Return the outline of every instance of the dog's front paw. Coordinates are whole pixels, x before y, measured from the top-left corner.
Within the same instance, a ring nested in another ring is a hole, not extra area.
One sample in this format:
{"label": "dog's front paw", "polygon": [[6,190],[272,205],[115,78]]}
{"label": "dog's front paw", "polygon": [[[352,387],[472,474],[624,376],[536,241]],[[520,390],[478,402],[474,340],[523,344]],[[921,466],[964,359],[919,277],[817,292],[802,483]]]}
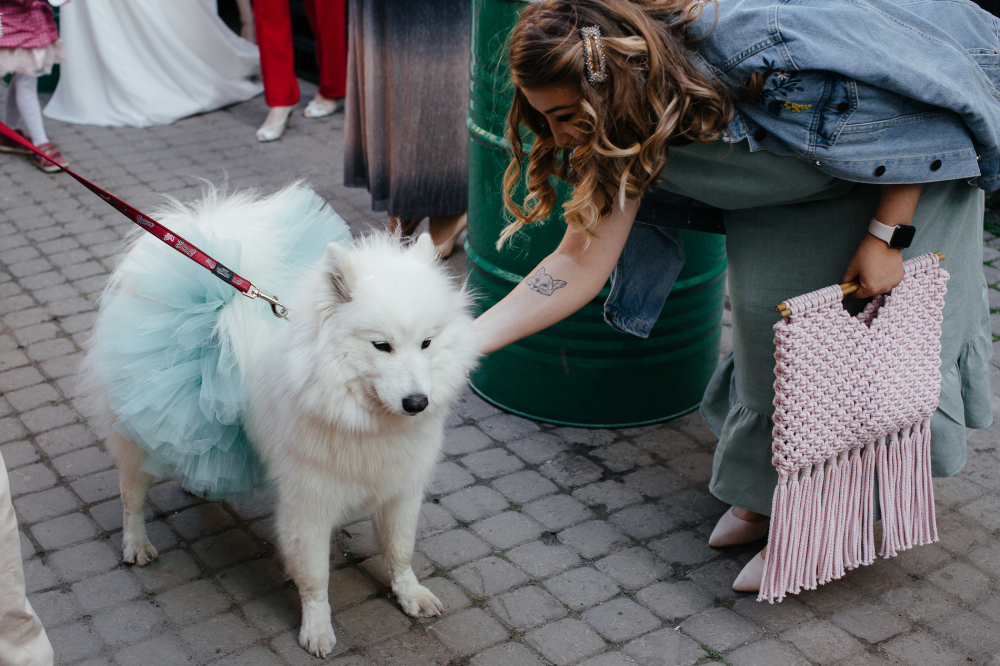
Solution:
{"label": "dog's front paw", "polygon": [[413,617],[424,617],[440,615],[444,609],[443,605],[439,599],[428,589],[422,585],[417,584],[408,589],[406,593],[401,593],[397,592],[397,597],[402,608],[407,614]]}
{"label": "dog's front paw", "polygon": [[139,540],[126,539],[123,542],[123,562],[140,566],[144,566],[158,557],[158,551],[147,539]]}
{"label": "dog's front paw", "polygon": [[299,640],[300,646],[310,653],[319,658],[324,659],[332,652],[336,643],[336,637],[331,623],[328,619],[325,623],[320,621],[310,622],[304,621],[300,631]]}

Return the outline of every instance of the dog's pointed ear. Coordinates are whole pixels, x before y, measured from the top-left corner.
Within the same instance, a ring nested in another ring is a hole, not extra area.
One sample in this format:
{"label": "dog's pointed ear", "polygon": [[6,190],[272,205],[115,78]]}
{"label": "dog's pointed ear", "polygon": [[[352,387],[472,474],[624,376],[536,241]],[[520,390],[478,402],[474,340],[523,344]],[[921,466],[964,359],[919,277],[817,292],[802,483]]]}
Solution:
{"label": "dog's pointed ear", "polygon": [[430,262],[437,261],[438,255],[430,234],[425,232],[419,236],[417,240],[409,247],[409,252],[413,253],[418,257]]}
{"label": "dog's pointed ear", "polygon": [[351,288],[354,282],[354,270],[349,251],[346,247],[336,242],[331,242],[326,246],[323,262],[323,268],[330,282],[332,293],[342,302],[349,302],[351,298]]}

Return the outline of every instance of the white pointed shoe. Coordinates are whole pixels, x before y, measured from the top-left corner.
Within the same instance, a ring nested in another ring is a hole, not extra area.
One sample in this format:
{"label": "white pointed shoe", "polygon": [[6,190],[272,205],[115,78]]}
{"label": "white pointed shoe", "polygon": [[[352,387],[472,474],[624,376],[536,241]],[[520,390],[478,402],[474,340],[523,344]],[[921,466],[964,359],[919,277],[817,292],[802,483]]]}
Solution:
{"label": "white pointed shoe", "polygon": [[[287,107],[272,107],[265,121],[256,132],[255,137],[260,142],[271,142],[280,139],[287,127],[290,126],[292,113],[294,106]],[[274,114],[278,118],[272,118],[272,113],[277,109],[285,109],[284,117],[280,117],[280,112]]]}
{"label": "white pointed shoe", "polygon": [[750,560],[739,573],[732,586],[733,590],[739,592],[759,592],[766,561],[763,556],[763,550]]}
{"label": "white pointed shoe", "polygon": [[332,100],[328,103],[319,102],[315,98],[309,102],[303,112],[304,117],[311,119],[317,119],[329,116],[344,110],[344,98],[337,100]]}
{"label": "white pointed shoe", "polygon": [[769,526],[769,520],[754,522],[743,520],[735,516],[732,506],[725,514],[721,517],[713,530],[709,540],[709,547],[722,548],[736,546],[754,542],[766,536]]}

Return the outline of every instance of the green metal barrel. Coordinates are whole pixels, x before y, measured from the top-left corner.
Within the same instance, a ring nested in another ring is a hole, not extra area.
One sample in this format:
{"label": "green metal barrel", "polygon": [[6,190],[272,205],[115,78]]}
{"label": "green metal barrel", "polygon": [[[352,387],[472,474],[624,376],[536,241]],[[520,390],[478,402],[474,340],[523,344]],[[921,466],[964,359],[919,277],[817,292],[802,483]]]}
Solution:
{"label": "green metal barrel", "polygon": [[[603,322],[603,303],[608,293],[607,286],[597,298],[565,321],[485,357],[471,379],[471,387],[486,400],[509,412],[546,422],[587,427],[619,427],[651,423],[679,416],[696,408],[718,361],[726,261],[724,236],[686,231],[682,233],[687,260],[684,268],[648,340],[615,331]],[[513,0],[473,0],[470,103],[467,123],[469,130],[469,230],[465,248],[468,255],[470,286],[480,295],[479,310],[485,311],[512,290],[561,240],[566,224],[560,213],[542,225],[530,225],[524,237],[499,253],[494,246],[506,222],[503,211],[502,178],[509,159],[503,136],[512,93],[506,57],[506,41],[524,3]],[[561,183],[559,210],[570,189]]]}

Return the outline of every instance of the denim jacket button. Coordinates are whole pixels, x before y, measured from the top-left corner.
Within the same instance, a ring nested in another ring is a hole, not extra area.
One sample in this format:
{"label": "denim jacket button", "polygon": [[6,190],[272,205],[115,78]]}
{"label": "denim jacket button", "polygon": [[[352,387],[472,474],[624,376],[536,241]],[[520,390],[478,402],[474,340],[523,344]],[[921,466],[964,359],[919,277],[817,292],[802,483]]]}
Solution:
{"label": "denim jacket button", "polygon": [[836,105],[836,111],[842,113],[847,111],[850,107],[850,105],[846,102],[842,102]]}
{"label": "denim jacket button", "polygon": [[874,174],[877,178],[881,176],[885,173],[886,169],[884,166],[879,166],[874,170]]}
{"label": "denim jacket button", "polygon": [[931,163],[930,168],[931,171],[935,171],[939,170],[942,165],[942,161],[940,159],[936,159]]}
{"label": "denim jacket button", "polygon": [[762,142],[767,136],[767,131],[762,128],[757,128],[753,134],[753,139],[757,142]]}

